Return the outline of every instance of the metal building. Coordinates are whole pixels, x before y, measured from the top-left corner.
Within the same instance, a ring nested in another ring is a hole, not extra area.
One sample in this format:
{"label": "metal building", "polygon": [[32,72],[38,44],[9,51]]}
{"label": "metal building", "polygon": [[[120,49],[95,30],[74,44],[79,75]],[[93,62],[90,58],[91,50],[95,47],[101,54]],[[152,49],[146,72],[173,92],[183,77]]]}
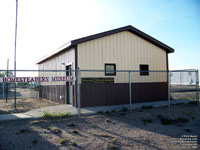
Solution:
{"label": "metal building", "polygon": [[[61,70],[70,68],[74,70],[78,68],[81,70],[105,70],[105,72],[99,72],[93,73],[81,72],[82,83],[81,86],[81,107],[95,106],[124,104],[128,103],[128,100],[126,101],[127,94],[120,94],[120,90],[126,93],[128,81],[128,77],[124,77],[122,74],[114,72],[117,70],[168,70],[168,54],[174,52],[174,49],[139,30],[129,25],[124,27],[108,31],[85,37],[79,39],[73,40],[61,47],[55,52],[41,59],[37,62],[39,70]],[[143,74],[139,73],[131,77],[134,95],[133,100],[135,97],[135,102],[140,98],[140,102],[151,101],[160,101],[168,99],[167,88],[168,85],[167,80],[167,73],[153,74],[146,73]],[[73,100],[69,100],[67,93],[67,84],[65,83],[54,82],[54,84],[48,85],[51,83],[42,83],[40,86],[40,97],[55,101],[61,103],[65,103],[59,99],[63,96],[67,103],[77,106],[76,93],[77,87],[74,83],[73,90]],[[101,83],[94,83],[94,80],[99,78],[110,79],[109,82]],[[51,76],[51,74],[40,72],[39,76]],[[58,76],[63,75],[63,73],[53,73]],[[113,72],[106,72],[106,70],[113,70]],[[134,87],[137,87],[137,91],[134,91]],[[153,92],[158,94],[147,94]],[[159,89],[159,92],[154,91]],[[61,65],[65,63],[65,66]]]}

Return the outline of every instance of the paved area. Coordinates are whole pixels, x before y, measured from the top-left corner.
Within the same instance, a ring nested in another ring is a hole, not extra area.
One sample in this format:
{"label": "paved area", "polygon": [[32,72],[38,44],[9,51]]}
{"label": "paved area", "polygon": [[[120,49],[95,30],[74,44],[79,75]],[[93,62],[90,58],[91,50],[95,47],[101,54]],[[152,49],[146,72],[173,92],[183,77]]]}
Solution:
{"label": "paved area", "polygon": [[[0,121],[14,120],[21,119],[32,119],[41,118],[44,113],[44,112],[55,113],[60,113],[69,112],[73,115],[78,115],[78,109],[69,105],[55,105],[57,106],[53,106],[45,107],[37,109],[24,113],[8,114],[0,115]],[[109,106],[95,107],[91,107],[81,108],[81,115],[89,115],[97,113],[99,111],[110,111],[114,109],[119,110],[123,108],[124,107],[129,108],[130,106],[131,105],[117,105],[115,106]],[[145,105],[150,105],[154,107],[165,106],[169,105],[168,104],[168,101],[163,101],[161,102],[152,102],[144,103],[132,104],[131,106],[131,110],[132,109],[140,108]],[[188,103],[188,100],[175,100],[171,101],[171,104],[184,103]]]}

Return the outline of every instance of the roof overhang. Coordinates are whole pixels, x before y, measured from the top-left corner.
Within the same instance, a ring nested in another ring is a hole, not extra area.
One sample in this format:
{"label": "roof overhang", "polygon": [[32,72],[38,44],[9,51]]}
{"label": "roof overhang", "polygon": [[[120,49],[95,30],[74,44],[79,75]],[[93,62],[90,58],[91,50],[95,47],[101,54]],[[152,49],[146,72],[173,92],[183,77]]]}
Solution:
{"label": "roof overhang", "polygon": [[56,50],[50,53],[50,54],[43,57],[37,61],[36,60],[36,64],[39,64],[47,60],[48,59],[49,59],[57,55],[58,55],[68,49],[72,47],[71,41],[63,45]]}
{"label": "roof overhang", "polygon": [[124,31],[129,31],[134,34],[135,34],[144,39],[161,48],[165,50],[169,53],[173,53],[174,51],[174,49],[161,42],[145,33],[137,29],[130,25],[128,26],[127,26],[111,30],[104,32],[89,36],[78,39],[71,41],[73,44],[74,45],[84,42],[92,40],[106,36],[117,33]]}

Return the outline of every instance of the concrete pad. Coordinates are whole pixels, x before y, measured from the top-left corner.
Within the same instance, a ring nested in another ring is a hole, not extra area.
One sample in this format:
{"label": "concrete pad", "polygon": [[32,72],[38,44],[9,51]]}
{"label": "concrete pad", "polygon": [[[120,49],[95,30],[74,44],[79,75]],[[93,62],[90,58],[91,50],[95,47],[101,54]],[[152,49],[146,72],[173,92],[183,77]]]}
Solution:
{"label": "concrete pad", "polygon": [[[115,109],[117,111],[118,109],[118,111],[122,109],[124,108],[122,107],[125,107],[129,109],[130,107],[130,105],[128,104],[124,105],[118,105],[104,106],[90,107],[86,107],[81,109],[81,114],[93,113],[97,113],[99,111],[110,111]],[[159,101],[157,102],[153,102],[141,103],[133,104],[131,105],[131,109],[135,109],[140,108],[143,106],[150,106],[155,107],[168,106],[168,101]],[[191,101],[188,100],[173,100],[169,103],[174,104],[183,103],[187,103]]]}
{"label": "concrete pad", "polygon": [[[42,118],[44,112],[55,113],[64,113],[69,112],[73,115],[78,115],[78,109],[70,105],[66,105],[58,105],[45,107],[33,110],[30,111],[25,113],[9,114],[0,115],[0,121],[12,120],[25,119],[31,119]],[[100,111],[107,112],[105,111],[110,111],[115,109],[116,111],[120,111],[123,107],[130,108],[130,105],[128,104],[124,105],[117,105],[107,106],[89,107],[81,108],[81,115],[88,115],[95,114]],[[168,101],[161,101],[159,102],[152,102],[133,104],[131,105],[131,109],[135,109],[140,108],[145,105],[149,106],[149,105],[153,107],[168,106]],[[188,100],[173,100],[172,99],[171,104],[186,103],[191,102]]]}
{"label": "concrete pad", "polygon": [[8,114],[0,115],[0,121],[14,120],[21,119],[26,119],[31,118],[31,117],[22,113],[19,113],[15,114]]}

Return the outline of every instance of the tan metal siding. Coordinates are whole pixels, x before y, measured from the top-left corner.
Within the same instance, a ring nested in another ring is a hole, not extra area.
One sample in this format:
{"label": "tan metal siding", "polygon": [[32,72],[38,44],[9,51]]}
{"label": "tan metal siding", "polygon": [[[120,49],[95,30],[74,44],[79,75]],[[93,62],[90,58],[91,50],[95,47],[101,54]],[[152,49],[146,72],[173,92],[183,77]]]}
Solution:
{"label": "tan metal siding", "polygon": [[[38,69],[41,70],[65,70],[65,66],[62,65],[62,63],[69,64],[67,63],[72,63],[72,69],[75,70],[75,52],[74,48],[69,49],[71,50],[67,50],[67,51],[60,54],[59,55],[52,58],[38,65]],[[45,76],[43,77],[47,76],[49,77],[58,76],[65,76],[66,73],[64,72],[39,72],[39,76]],[[41,85],[63,85],[66,83],[64,82],[51,82],[47,83],[41,83]]]}
{"label": "tan metal siding", "polygon": [[[166,51],[165,51],[149,42],[143,39],[136,35],[135,35],[128,31],[124,31],[119,33],[107,36],[86,42],[78,44],[78,67],[81,69],[95,69],[104,70],[105,63],[116,63],[117,70],[139,70],[139,64],[149,64],[149,70],[167,70],[166,65],[167,61],[166,60]],[[133,73],[132,78],[132,82],[167,82],[166,73],[152,73],[148,76],[140,76],[139,73]],[[115,77],[115,82],[122,83],[128,81],[127,73],[117,73]],[[81,76],[84,77],[105,77],[103,73],[82,73]]]}

